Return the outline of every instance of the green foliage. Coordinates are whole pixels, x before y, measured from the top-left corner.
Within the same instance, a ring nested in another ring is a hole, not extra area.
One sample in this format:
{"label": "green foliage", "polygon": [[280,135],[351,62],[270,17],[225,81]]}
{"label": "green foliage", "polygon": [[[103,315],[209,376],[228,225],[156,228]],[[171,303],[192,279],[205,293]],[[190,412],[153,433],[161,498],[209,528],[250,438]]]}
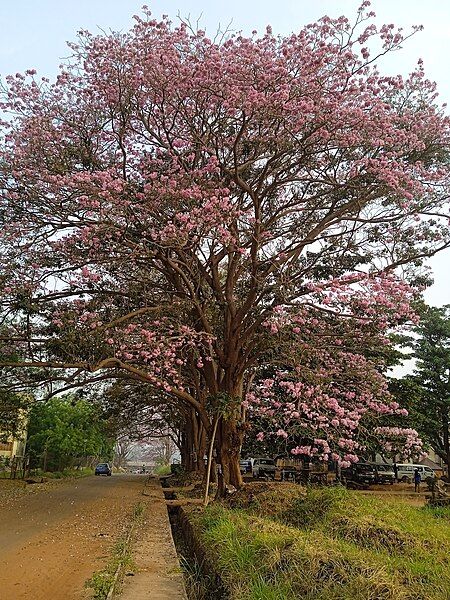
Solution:
{"label": "green foliage", "polygon": [[450,305],[439,308],[422,305],[419,309],[421,316],[421,320],[415,331],[418,337],[412,344],[416,361],[416,367],[413,374],[402,379],[391,382],[391,390],[401,404],[407,408],[410,414],[409,418],[411,426],[417,430],[426,444],[430,445],[446,463],[450,464],[450,447],[449,443],[450,427]]}
{"label": "green foliage", "polygon": [[0,389],[0,442],[5,441],[10,435],[15,436],[20,432],[21,427],[23,424],[23,416],[24,412],[28,407],[31,399],[27,396],[16,394],[6,389]]}
{"label": "green foliage", "polygon": [[43,477],[47,479],[74,478],[80,478],[92,475],[94,474],[94,469],[85,467],[81,469],[72,469],[68,468],[63,470],[62,472],[58,471],[47,471],[45,472],[41,469],[35,469],[31,472],[34,477]]}
{"label": "green foliage", "polygon": [[158,464],[154,469],[154,474],[160,476],[169,475],[171,472],[171,466],[167,464]]}
{"label": "green foliage", "polygon": [[191,517],[207,551],[233,600],[275,599],[280,600],[416,600],[444,600],[450,588],[450,524],[430,511],[408,505],[397,499],[383,500],[338,488],[311,489],[303,498],[296,492],[289,503],[285,493],[277,504],[273,490],[260,494],[244,509],[231,509],[227,506],[215,504],[203,512],[193,512]]}
{"label": "green foliage", "polygon": [[210,412],[218,416],[222,417],[223,420],[228,420],[237,419],[240,414],[242,398],[233,396],[226,392],[220,392],[207,398],[207,406]]}
{"label": "green foliage", "polygon": [[111,455],[113,442],[108,436],[107,425],[98,409],[95,405],[84,400],[77,400],[67,397],[53,398],[46,402],[37,402],[30,409],[27,448],[32,458],[33,466],[43,466],[42,462],[46,462],[47,469],[60,471],[71,464],[75,460],[84,456],[92,455],[101,457]]}
{"label": "green foliage", "polygon": [[107,571],[101,571],[94,573],[85,586],[91,588],[93,593],[92,598],[95,600],[104,600],[107,596],[110,588],[113,582],[114,574]]}

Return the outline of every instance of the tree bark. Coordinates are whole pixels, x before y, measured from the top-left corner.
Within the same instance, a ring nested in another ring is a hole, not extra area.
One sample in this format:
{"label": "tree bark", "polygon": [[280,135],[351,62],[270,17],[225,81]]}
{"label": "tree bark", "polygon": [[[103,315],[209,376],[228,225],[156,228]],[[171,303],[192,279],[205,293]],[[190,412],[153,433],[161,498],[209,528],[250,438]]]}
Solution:
{"label": "tree bark", "polygon": [[181,463],[185,471],[193,473],[196,472],[203,474],[205,470],[205,464],[203,459],[207,446],[206,434],[205,429],[196,411],[193,409],[187,414],[184,431],[182,433],[182,440],[180,452],[181,454]]}
{"label": "tree bark", "polygon": [[218,472],[218,496],[223,497],[226,493],[226,486],[231,485],[238,489],[243,486],[243,481],[239,464],[240,454],[243,438],[243,431],[238,422],[233,419],[227,420],[220,418],[216,439],[216,445],[217,455],[216,460]]}

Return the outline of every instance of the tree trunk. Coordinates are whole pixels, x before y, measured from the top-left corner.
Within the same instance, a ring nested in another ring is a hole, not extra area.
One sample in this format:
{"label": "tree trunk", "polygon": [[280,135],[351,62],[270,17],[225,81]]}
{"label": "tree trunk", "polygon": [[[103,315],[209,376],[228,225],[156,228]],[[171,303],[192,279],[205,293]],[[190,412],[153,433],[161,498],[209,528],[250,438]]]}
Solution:
{"label": "tree trunk", "polygon": [[182,440],[180,452],[181,454],[181,463],[186,472],[197,472],[201,474],[205,473],[205,466],[204,457],[207,447],[207,442],[205,429],[202,424],[197,413],[193,409],[186,417],[185,429],[182,433]]}
{"label": "tree trunk", "polygon": [[220,419],[216,438],[216,445],[217,455],[216,459],[218,474],[218,496],[223,497],[226,493],[226,486],[231,485],[238,489],[243,486],[243,481],[239,466],[240,454],[243,438],[243,431],[238,422],[233,419],[226,420],[222,418]]}

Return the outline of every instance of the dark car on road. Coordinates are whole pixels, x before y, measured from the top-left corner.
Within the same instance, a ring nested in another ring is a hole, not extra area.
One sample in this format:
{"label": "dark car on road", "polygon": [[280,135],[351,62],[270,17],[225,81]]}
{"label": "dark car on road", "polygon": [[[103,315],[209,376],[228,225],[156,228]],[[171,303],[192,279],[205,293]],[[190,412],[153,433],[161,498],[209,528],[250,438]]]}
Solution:
{"label": "dark car on road", "polygon": [[357,463],[346,469],[343,469],[341,474],[343,479],[347,484],[351,483],[360,484],[373,484],[377,483],[377,472],[374,466],[370,464],[366,463]]}
{"label": "dark car on road", "polygon": [[111,476],[112,472],[110,467],[108,463],[99,463],[95,468],[95,475],[97,476],[104,475]]}

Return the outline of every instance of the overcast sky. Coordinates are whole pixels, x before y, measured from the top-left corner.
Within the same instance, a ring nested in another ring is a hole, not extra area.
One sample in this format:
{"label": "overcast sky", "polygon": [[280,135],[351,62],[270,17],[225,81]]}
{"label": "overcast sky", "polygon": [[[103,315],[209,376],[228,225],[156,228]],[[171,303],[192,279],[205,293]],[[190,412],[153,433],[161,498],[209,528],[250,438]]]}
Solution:
{"label": "overcast sky", "polygon": [[[361,0],[164,0],[145,1],[125,0],[0,0],[0,76],[35,67],[42,76],[54,76],[61,60],[69,54],[65,41],[74,40],[79,29],[87,29],[93,32],[103,29],[124,30],[132,24],[132,15],[140,12],[141,5],[147,2],[156,18],[166,13],[176,22],[178,13],[195,21],[200,18],[201,27],[213,35],[220,24],[223,30],[231,22],[231,29],[249,32],[255,29],[263,32],[267,24],[271,24],[275,33],[286,34],[296,30],[326,14],[333,16],[344,14],[349,17],[354,16]],[[450,102],[450,72],[448,59],[450,42],[450,1],[444,0],[373,0],[372,8],[377,14],[377,21],[385,23],[394,23],[408,30],[413,25],[423,25],[425,29],[406,43],[403,49],[379,65],[383,72],[407,74],[413,69],[419,58],[423,59],[428,77],[436,81],[443,102]],[[426,291],[426,300],[435,306],[450,303],[450,250],[433,258],[430,262],[436,283]]]}

